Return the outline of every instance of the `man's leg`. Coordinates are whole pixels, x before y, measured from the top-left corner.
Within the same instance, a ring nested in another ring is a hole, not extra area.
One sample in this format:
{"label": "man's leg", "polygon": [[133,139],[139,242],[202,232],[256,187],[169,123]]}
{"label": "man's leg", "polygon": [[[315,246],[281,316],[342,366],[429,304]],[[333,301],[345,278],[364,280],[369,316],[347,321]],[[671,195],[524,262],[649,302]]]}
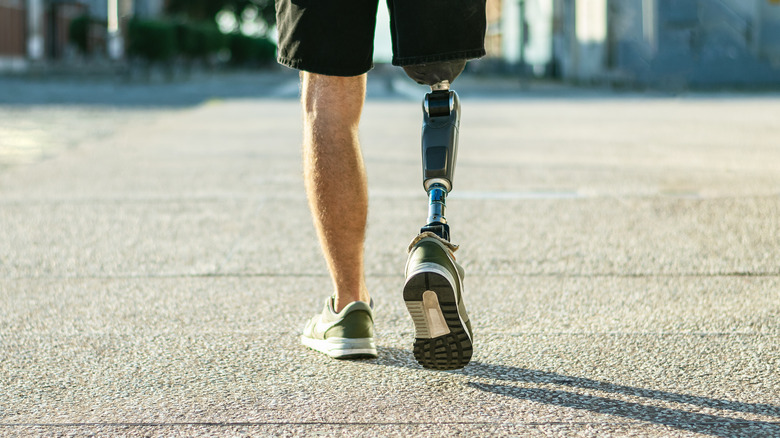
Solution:
{"label": "man's leg", "polygon": [[304,124],[303,152],[305,185],[315,226],[333,282],[335,293],[334,311],[339,312],[352,301],[370,301],[364,278],[363,255],[368,203],[366,176],[358,139],[358,126],[365,96],[366,74],[350,77],[327,76],[302,72],[302,97]]}
{"label": "man's leg", "polygon": [[278,61],[301,72],[304,125],[303,155],[305,184],[314,223],[333,283],[333,296],[328,298],[323,309],[306,323],[301,336],[301,344],[332,357],[344,359],[377,357],[373,328],[373,309],[364,279],[363,250],[367,218],[367,187],[364,167],[358,140],[358,127],[365,96],[366,74],[371,68],[374,33],[378,2],[361,0],[316,1],[276,0],[277,20],[279,35]]}

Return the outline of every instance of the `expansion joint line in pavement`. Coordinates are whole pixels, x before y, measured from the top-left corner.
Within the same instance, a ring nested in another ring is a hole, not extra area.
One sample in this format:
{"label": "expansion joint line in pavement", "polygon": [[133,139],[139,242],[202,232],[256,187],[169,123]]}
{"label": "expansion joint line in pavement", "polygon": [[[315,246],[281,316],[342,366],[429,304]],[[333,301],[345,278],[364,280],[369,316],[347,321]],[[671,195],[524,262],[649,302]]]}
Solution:
{"label": "expansion joint line in pavement", "polygon": [[[181,273],[159,274],[99,275],[23,275],[0,277],[9,280],[86,280],[97,279],[102,280],[155,279],[204,278],[316,278],[329,277],[329,273],[261,273],[197,273],[193,274]],[[769,278],[780,277],[780,272],[732,272],[710,273],[593,273],[589,274],[550,272],[552,273],[471,273],[468,278],[479,278],[483,277],[498,278],[624,278],[654,278]],[[398,274],[367,273],[366,278],[401,278],[404,276]]]}
{"label": "expansion joint line in pavement", "polygon": [[[46,427],[57,428],[80,427],[189,427],[193,426],[208,427],[251,427],[274,426],[431,426],[464,425],[505,426],[503,427],[522,426],[627,426],[645,424],[641,421],[625,422],[573,421],[572,422],[558,421],[539,422],[535,421],[527,422],[478,422],[458,421],[426,422],[342,422],[308,421],[298,422],[271,421],[267,422],[181,422],[159,423],[150,422],[100,423],[0,423],[0,427],[10,428],[17,427]],[[755,425],[757,421],[733,419],[735,420],[688,422],[684,424],[691,426],[714,426],[718,425],[739,426],[746,426]],[[760,425],[769,426],[780,426],[780,422],[766,422],[762,421]]]}

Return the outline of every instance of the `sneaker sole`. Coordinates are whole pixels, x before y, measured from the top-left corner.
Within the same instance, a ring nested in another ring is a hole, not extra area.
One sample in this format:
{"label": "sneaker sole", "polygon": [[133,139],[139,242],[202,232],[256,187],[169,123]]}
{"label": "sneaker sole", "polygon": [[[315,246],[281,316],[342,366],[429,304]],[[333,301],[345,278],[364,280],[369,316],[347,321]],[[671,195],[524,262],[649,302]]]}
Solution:
{"label": "sneaker sole", "polygon": [[333,358],[340,359],[376,358],[378,356],[375,344],[372,338],[330,338],[322,340],[301,336],[301,340],[302,344],[312,349],[323,353]]}
{"label": "sneaker sole", "polygon": [[465,367],[471,359],[473,350],[472,341],[459,314],[454,287],[455,282],[450,273],[435,263],[422,263],[407,279],[403,293],[405,303],[415,325],[414,356],[418,363],[425,368],[440,370],[451,370]]}

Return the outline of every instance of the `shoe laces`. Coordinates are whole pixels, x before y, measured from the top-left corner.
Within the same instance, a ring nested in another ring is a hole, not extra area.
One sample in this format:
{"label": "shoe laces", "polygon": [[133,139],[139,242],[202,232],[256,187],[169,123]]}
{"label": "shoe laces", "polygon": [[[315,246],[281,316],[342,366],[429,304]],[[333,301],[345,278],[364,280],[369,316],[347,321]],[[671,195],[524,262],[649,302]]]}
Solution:
{"label": "shoe laces", "polygon": [[418,243],[424,239],[428,238],[432,238],[436,240],[447,248],[454,253],[459,247],[459,245],[454,244],[442,238],[436,234],[430,231],[426,231],[417,235],[412,241],[408,247],[408,252],[410,253]]}

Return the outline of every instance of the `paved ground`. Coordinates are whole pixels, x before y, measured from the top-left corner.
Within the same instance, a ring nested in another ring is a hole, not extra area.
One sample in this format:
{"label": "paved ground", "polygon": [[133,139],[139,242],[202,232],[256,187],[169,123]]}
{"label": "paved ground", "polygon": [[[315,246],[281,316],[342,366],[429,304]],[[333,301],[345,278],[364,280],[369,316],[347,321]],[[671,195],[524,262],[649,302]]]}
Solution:
{"label": "paved ground", "polygon": [[777,118],[780,96],[700,95],[677,97],[610,93],[502,83],[509,89],[467,78],[462,79],[463,119],[456,186],[447,211],[467,274],[466,297],[475,326],[476,351],[473,363],[459,372],[431,372],[416,366],[411,353],[412,326],[400,296],[406,245],[427,215],[419,168],[420,90],[389,77],[373,78],[362,129],[371,193],[370,227],[366,244],[368,279],[376,304],[379,359],[351,362],[329,360],[300,347],[297,336],[305,320],[320,308],[330,286],[305,206],[299,159],[299,110],[293,76],[273,74],[257,78],[242,76],[169,85],[57,83],[0,79],[0,254],[0,435],[191,436],[202,435],[489,436],[780,436],[780,123]]}

